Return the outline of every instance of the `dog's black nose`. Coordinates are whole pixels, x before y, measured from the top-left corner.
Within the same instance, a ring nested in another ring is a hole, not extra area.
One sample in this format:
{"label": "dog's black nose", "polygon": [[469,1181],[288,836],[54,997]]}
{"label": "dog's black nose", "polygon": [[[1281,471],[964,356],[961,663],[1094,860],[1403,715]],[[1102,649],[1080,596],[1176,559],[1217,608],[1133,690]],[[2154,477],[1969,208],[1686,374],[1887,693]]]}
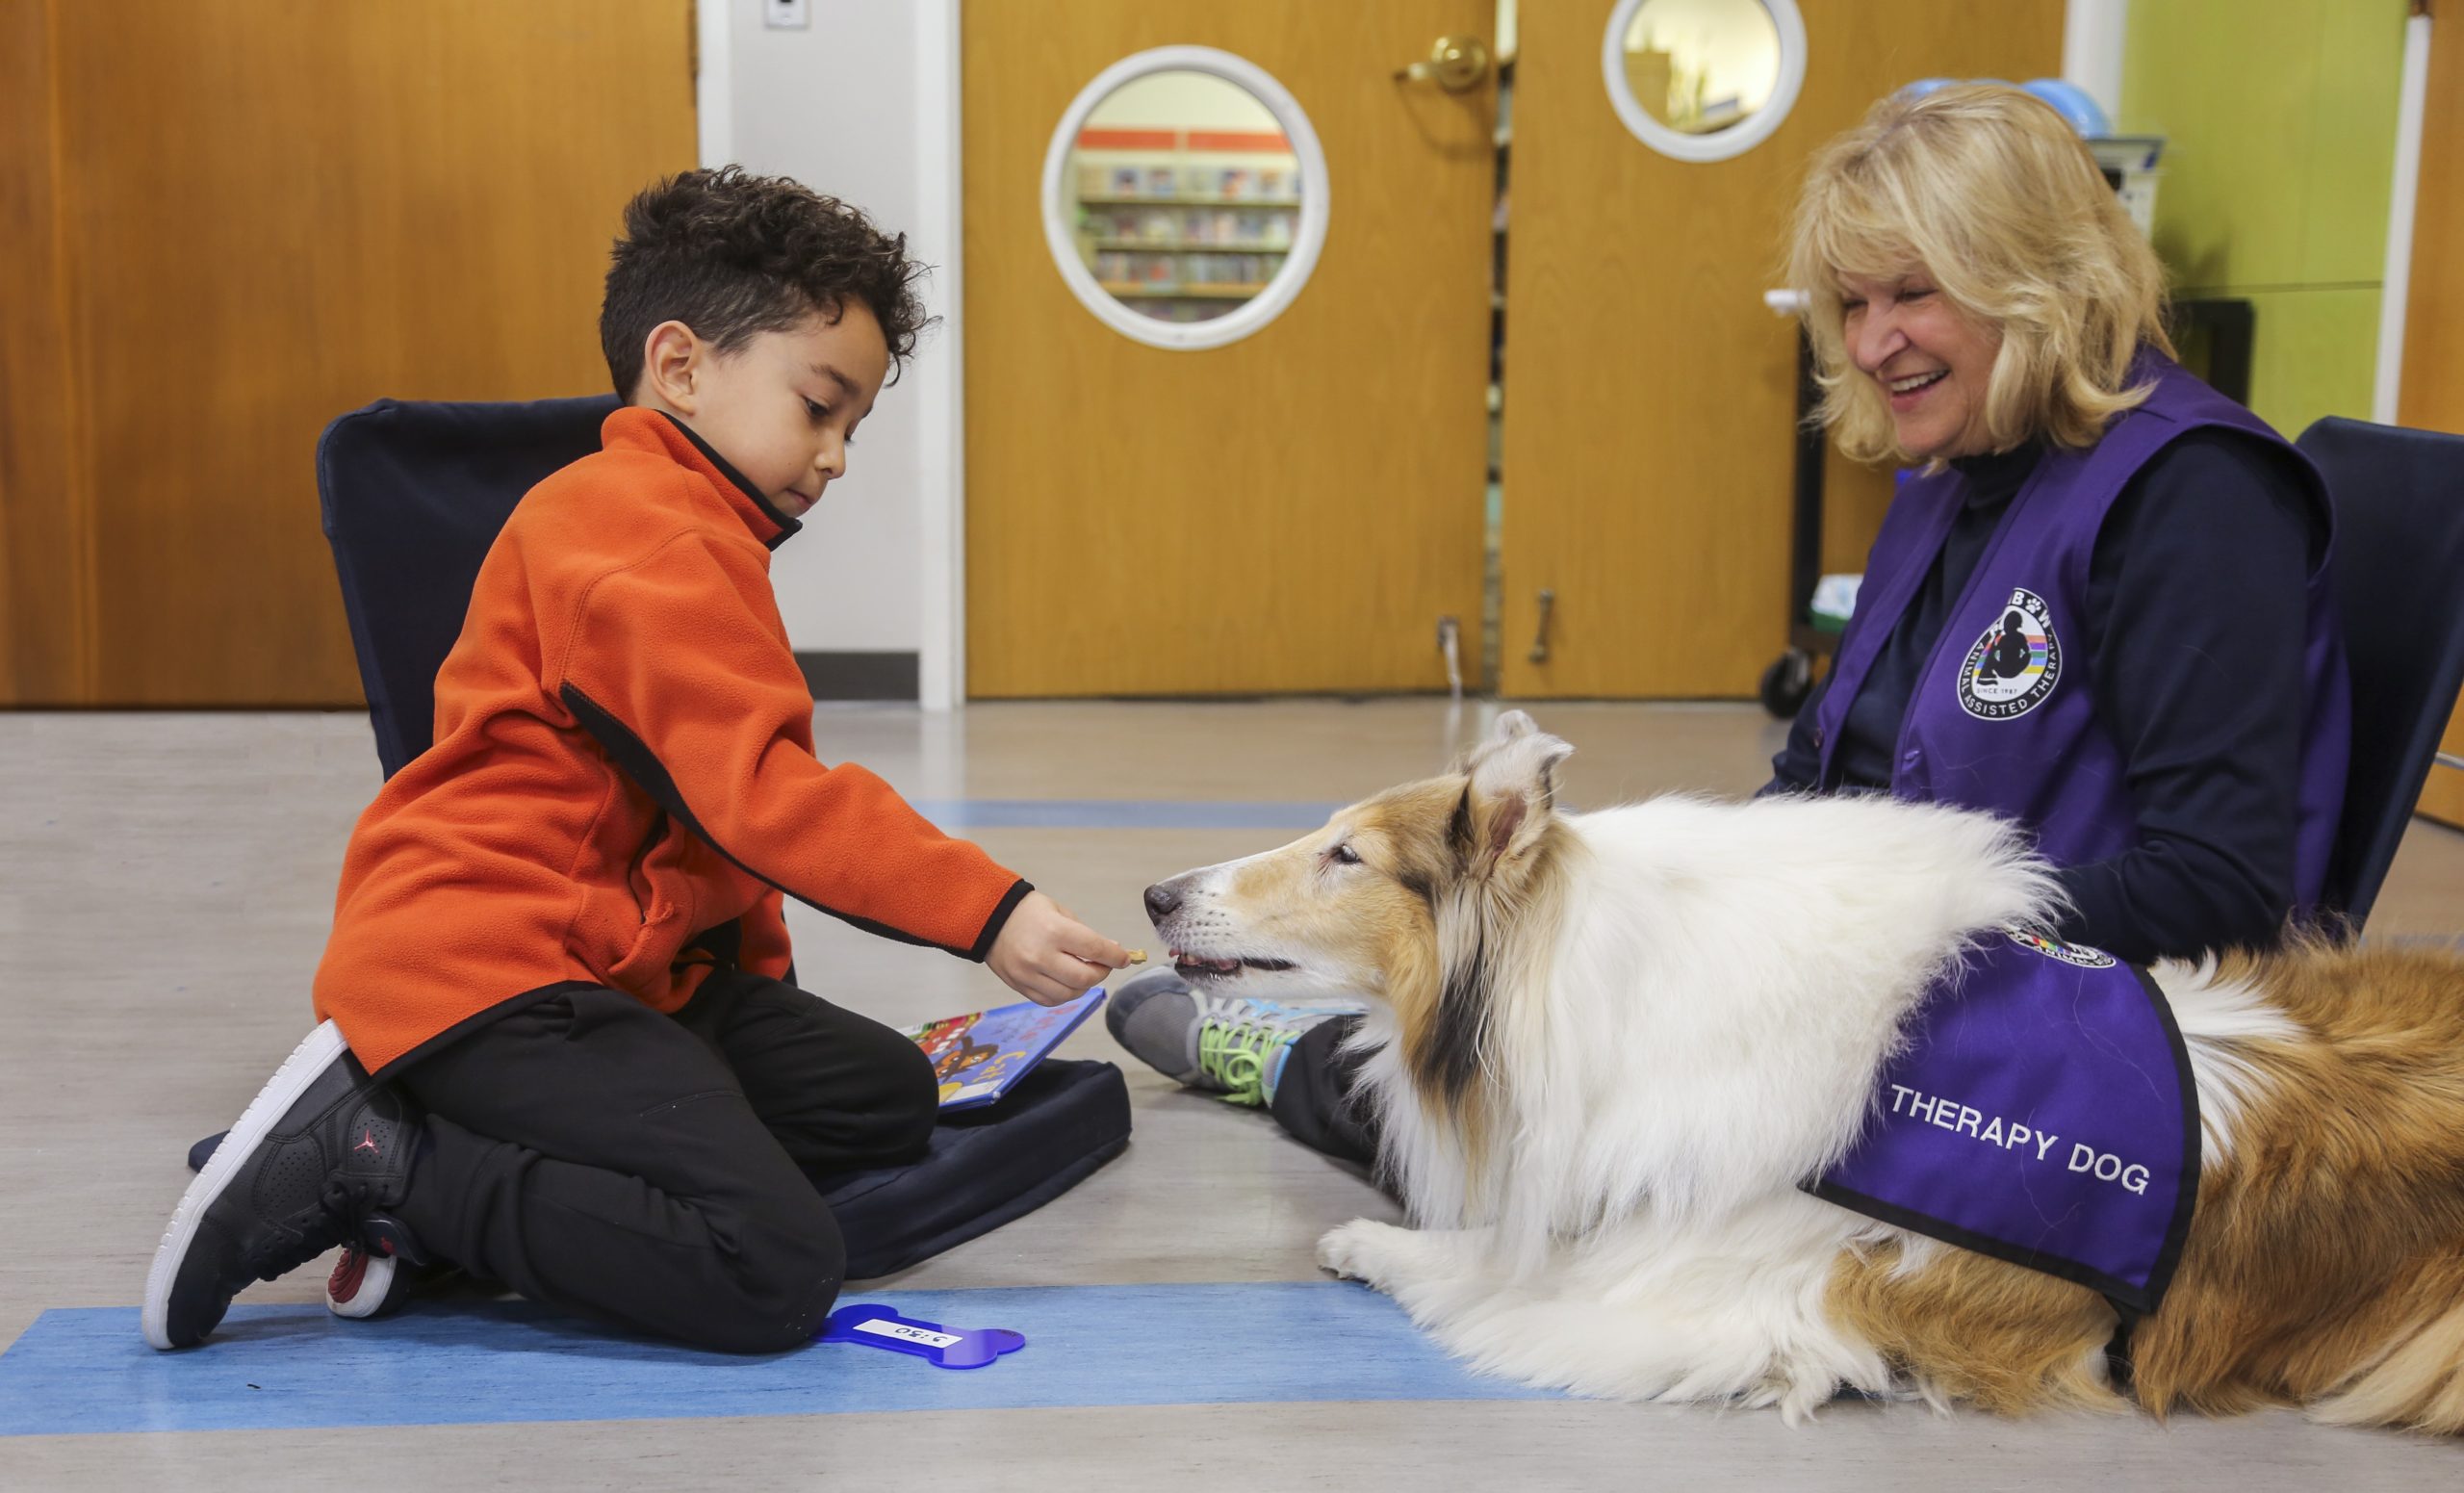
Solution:
{"label": "dog's black nose", "polygon": [[1168,882],[1152,885],[1143,892],[1143,903],[1150,919],[1159,921],[1172,913],[1182,904],[1182,894],[1175,885]]}

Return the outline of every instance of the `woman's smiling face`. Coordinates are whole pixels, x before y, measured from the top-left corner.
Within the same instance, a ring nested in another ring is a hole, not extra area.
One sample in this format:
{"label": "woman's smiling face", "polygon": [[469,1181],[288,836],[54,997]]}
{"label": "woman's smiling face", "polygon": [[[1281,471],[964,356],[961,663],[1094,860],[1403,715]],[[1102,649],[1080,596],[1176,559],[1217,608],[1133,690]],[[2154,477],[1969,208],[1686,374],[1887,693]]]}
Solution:
{"label": "woman's smiling face", "polygon": [[1986,397],[2001,340],[1998,331],[1957,309],[1921,268],[1891,278],[1840,275],[1845,347],[1857,370],[1880,385],[1893,417],[1898,444],[1909,457],[1920,461],[1980,454],[1990,447],[1985,421]]}

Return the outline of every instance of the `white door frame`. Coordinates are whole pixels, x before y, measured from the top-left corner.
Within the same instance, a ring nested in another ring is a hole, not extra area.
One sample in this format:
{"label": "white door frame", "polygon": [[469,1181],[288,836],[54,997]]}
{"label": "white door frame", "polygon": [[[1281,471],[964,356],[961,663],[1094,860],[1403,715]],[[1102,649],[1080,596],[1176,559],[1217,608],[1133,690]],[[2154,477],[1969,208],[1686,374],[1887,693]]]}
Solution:
{"label": "white door frame", "polygon": [[963,353],[961,0],[912,0],[916,28],[914,101],[920,212],[913,231],[918,243],[939,258],[935,283],[944,321],[929,354],[915,363],[919,418],[919,702],[926,710],[949,710],[965,700],[964,407]]}
{"label": "white door frame", "polygon": [[[928,710],[947,710],[963,703],[965,690],[963,329],[960,0],[907,0],[915,45],[911,129],[915,140],[920,207],[914,221],[903,225],[918,258],[936,267],[928,287],[942,321],[908,372],[917,415],[917,509],[920,537],[913,574],[919,612],[918,702]],[[703,166],[728,165],[734,157],[732,16],[740,9],[757,7],[762,0],[696,0],[696,145]]]}
{"label": "white door frame", "polygon": [[2408,18],[2400,90],[2400,109],[2388,228],[2383,261],[2381,309],[2376,354],[2372,420],[2392,425],[2398,422],[2409,294],[2409,281],[2426,109],[2429,53],[2434,34],[2433,15],[2426,10],[2418,10]]}

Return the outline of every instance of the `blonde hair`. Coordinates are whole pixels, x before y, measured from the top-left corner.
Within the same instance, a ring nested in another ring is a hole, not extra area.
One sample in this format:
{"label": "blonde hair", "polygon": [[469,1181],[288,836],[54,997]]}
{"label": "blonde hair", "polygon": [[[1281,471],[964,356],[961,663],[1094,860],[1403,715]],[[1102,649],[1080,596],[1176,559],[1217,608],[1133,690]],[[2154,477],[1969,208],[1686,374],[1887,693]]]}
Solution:
{"label": "blonde hair", "polygon": [[1788,282],[1810,296],[1806,316],[1823,397],[1818,414],[1846,454],[1861,461],[1904,460],[1881,388],[1851,366],[1846,348],[1840,275],[1886,280],[1922,270],[1956,310],[2001,334],[1982,413],[1989,450],[2006,450],[2038,437],[2073,449],[2094,445],[2110,419],[2145,399],[2150,386],[2123,387],[2141,347],[2173,352],[2163,325],[2164,271],[2151,246],[2121,208],[2083,142],[2057,111],[2022,90],[1999,85],[1948,86],[1915,99],[1894,95],[1874,106],[1861,125],[1834,140],[1813,159],[1795,210]]}

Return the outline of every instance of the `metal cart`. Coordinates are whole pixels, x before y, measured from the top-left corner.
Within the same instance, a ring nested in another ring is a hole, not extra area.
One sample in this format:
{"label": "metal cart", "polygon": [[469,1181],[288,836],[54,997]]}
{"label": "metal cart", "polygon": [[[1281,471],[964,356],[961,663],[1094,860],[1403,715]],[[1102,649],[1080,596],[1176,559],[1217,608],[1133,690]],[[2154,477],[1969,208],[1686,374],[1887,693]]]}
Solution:
{"label": "metal cart", "polygon": [[[1823,526],[1823,471],[1828,436],[1810,418],[1820,397],[1810,340],[1801,324],[1798,329],[1790,552],[1785,650],[1762,674],[1758,694],[1763,706],[1775,718],[1793,718],[1811,691],[1815,660],[1833,654],[1839,634],[1812,625],[1810,605],[1820,573]],[[1796,316],[1802,299],[1795,292],[1774,291],[1765,294],[1765,301],[1775,313]]]}

